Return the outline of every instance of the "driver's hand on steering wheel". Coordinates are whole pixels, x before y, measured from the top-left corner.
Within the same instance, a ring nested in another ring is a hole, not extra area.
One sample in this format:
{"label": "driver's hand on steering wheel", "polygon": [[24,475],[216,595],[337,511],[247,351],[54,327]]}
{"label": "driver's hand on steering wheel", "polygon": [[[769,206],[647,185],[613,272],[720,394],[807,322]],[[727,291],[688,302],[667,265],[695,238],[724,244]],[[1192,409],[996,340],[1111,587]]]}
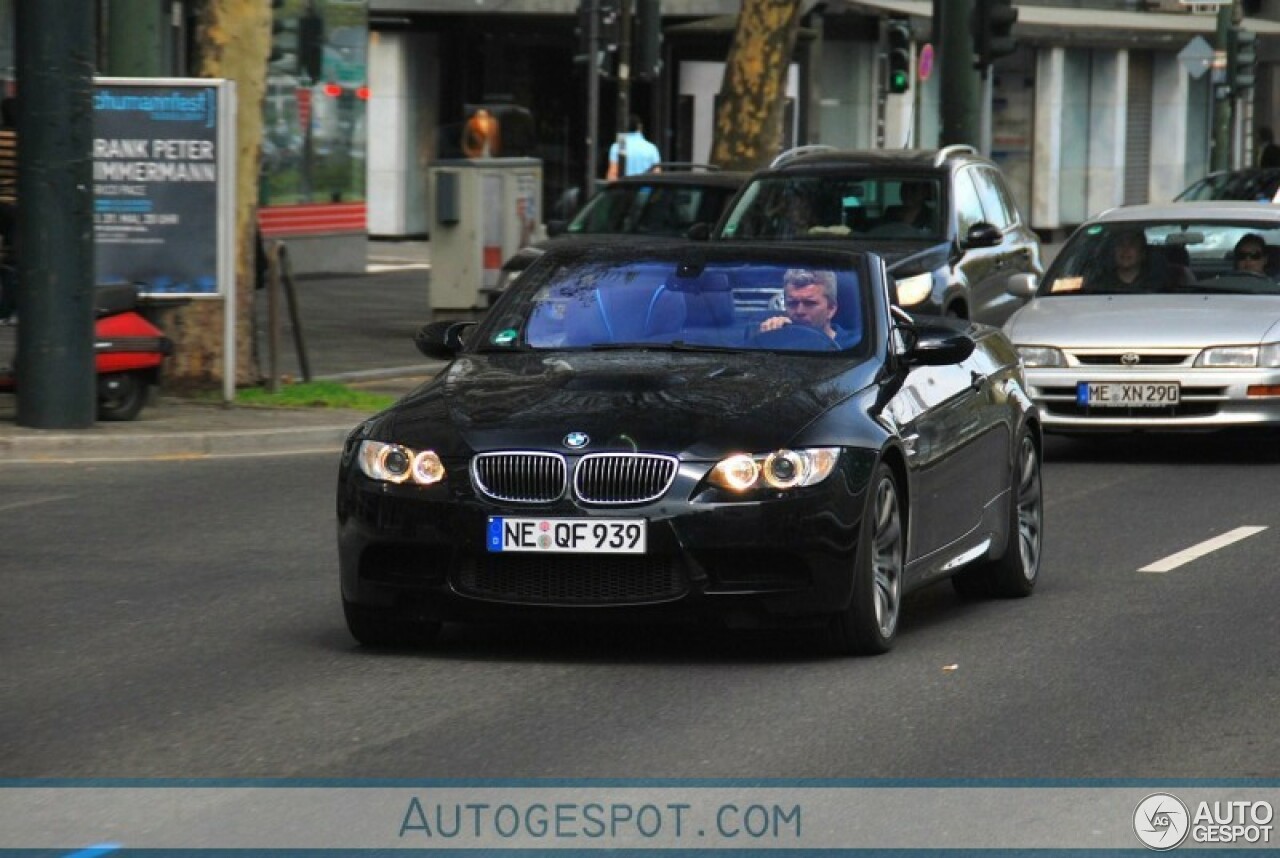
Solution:
{"label": "driver's hand on steering wheel", "polygon": [[792,324],[792,320],[786,316],[776,316],[763,320],[759,327],[759,332],[763,333],[779,329],[786,325]]}

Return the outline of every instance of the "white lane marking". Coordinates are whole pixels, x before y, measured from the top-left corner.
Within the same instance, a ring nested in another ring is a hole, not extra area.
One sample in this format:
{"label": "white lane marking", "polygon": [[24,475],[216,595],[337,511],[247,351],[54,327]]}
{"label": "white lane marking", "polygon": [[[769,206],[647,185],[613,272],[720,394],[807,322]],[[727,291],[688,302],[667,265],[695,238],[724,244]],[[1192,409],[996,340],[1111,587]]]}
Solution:
{"label": "white lane marking", "polygon": [[60,495],[40,498],[34,498],[0,505],[0,513],[40,504],[61,501],[70,499],[74,496],[68,495]]}
{"label": "white lane marking", "polygon": [[1160,573],[1167,572],[1217,550],[1266,530],[1266,526],[1243,526],[1171,555],[1138,570],[1139,572]]}
{"label": "white lane marking", "polygon": [[366,268],[366,274],[388,273],[391,272],[415,270],[429,270],[432,266],[428,263],[367,263]]}

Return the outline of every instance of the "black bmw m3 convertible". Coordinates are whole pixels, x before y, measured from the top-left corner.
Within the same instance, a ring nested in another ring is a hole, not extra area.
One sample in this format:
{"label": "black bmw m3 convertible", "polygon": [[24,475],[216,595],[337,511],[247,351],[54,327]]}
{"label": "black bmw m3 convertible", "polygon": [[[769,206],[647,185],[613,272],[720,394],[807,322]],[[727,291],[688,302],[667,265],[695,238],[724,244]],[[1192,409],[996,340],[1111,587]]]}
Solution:
{"label": "black bmw m3 convertible", "polygon": [[437,377],[352,431],[342,452],[337,498],[341,591],[348,627],[357,641],[370,646],[426,645],[445,623],[545,619],[662,622],[687,619],[739,626],[819,627],[836,652],[880,653],[894,645],[905,592],[949,576],[963,596],[1027,596],[1033,591],[1041,564],[1041,429],[1014,349],[998,330],[953,320],[912,318],[893,305],[883,261],[875,254],[736,243],[552,249],[478,323],[438,322],[423,327],[416,342],[425,355],[452,359]]}

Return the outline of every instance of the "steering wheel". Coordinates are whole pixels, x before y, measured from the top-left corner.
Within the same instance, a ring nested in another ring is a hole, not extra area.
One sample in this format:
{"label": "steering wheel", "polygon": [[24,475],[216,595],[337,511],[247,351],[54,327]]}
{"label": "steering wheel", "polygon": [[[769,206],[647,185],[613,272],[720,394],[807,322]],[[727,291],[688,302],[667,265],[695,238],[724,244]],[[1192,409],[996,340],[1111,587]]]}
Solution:
{"label": "steering wheel", "polygon": [[803,325],[791,323],[769,331],[756,332],[750,339],[750,344],[754,347],[765,349],[811,351],[830,351],[837,350],[838,346],[833,339],[823,332]]}

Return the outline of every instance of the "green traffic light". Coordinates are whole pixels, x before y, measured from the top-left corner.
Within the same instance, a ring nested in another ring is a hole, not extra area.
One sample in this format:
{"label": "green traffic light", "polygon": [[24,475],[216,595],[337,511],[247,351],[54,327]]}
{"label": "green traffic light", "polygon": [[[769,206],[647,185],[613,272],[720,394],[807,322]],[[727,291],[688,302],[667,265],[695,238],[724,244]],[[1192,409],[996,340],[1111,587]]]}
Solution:
{"label": "green traffic light", "polygon": [[909,85],[907,73],[899,71],[892,74],[890,82],[891,89],[896,92],[905,91]]}

